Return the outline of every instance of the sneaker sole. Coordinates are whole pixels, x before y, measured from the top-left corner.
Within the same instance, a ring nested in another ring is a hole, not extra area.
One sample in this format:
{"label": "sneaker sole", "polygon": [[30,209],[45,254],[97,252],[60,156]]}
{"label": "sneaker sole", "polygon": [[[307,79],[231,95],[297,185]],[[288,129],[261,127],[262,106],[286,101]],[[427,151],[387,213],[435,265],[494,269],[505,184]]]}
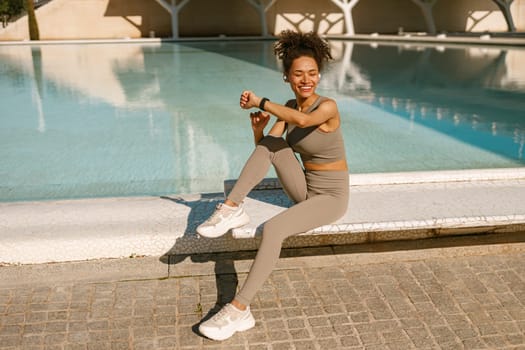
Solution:
{"label": "sneaker sole", "polygon": [[208,330],[199,328],[199,332],[203,335],[210,339],[218,341],[222,341],[227,339],[231,337],[237,332],[247,331],[255,326],[255,321],[252,316],[252,318],[247,320],[246,324],[242,324],[239,328],[226,333],[224,331],[220,332],[219,331],[215,332],[212,330]]}
{"label": "sneaker sole", "polygon": [[243,213],[243,215],[239,217],[229,225],[227,226],[220,226],[216,227],[216,230],[211,232],[200,232],[197,228],[197,233],[202,236],[208,238],[216,238],[221,236],[227,233],[229,230],[241,227],[249,223],[251,221],[250,220],[249,216],[245,213]]}

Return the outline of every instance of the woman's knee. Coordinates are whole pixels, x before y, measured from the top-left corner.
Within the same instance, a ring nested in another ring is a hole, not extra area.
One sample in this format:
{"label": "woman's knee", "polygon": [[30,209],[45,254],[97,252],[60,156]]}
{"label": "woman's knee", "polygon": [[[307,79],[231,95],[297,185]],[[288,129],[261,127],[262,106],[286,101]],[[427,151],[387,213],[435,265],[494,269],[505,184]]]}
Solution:
{"label": "woman's knee", "polygon": [[262,234],[262,240],[267,242],[270,241],[276,244],[277,244],[281,245],[284,240],[285,236],[285,234],[283,237],[283,227],[280,227],[280,225],[272,220],[276,218],[273,218],[266,222],[263,227]]}
{"label": "woman's knee", "polygon": [[290,147],[286,141],[281,137],[271,136],[272,135],[267,135],[261,139],[258,144],[258,146],[262,146],[266,148],[271,152],[274,153],[279,151],[283,149],[290,148]]}

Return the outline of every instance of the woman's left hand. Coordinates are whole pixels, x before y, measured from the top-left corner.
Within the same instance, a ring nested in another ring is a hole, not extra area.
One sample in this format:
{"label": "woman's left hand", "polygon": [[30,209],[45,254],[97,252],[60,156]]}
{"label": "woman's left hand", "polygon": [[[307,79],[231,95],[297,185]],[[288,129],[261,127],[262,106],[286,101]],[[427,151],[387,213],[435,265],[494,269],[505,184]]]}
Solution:
{"label": "woman's left hand", "polygon": [[243,109],[249,109],[254,107],[258,107],[260,102],[260,98],[257,96],[251,91],[246,90],[242,92],[240,99],[240,107]]}
{"label": "woman's left hand", "polygon": [[259,132],[263,132],[264,129],[268,123],[270,119],[270,115],[269,114],[264,112],[258,111],[259,112],[250,113],[251,123],[252,128],[255,133]]}

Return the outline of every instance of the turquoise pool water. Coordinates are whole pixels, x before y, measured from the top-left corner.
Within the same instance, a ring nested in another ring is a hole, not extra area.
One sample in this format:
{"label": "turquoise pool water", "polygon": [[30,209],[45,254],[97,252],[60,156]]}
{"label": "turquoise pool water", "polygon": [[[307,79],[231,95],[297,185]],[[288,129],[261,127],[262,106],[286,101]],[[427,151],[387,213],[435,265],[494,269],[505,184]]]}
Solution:
{"label": "turquoise pool water", "polygon": [[[238,107],[239,93],[249,88],[275,101],[284,101],[292,97],[289,88],[282,81],[279,66],[271,52],[272,41],[238,41],[233,42],[73,44],[0,46],[0,201],[220,192],[225,179],[236,178],[253,145],[247,112]],[[324,72],[319,92],[337,99],[342,117],[349,164],[353,173],[520,167],[524,166],[525,122],[525,51],[519,49],[401,46],[332,41],[334,61]]]}

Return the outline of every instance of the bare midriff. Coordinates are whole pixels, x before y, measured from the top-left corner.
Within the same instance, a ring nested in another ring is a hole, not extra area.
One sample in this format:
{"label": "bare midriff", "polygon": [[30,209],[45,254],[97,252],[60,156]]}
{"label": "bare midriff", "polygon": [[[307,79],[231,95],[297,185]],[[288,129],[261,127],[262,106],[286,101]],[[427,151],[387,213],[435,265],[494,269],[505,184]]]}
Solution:
{"label": "bare midriff", "polygon": [[315,171],[347,171],[348,169],[347,163],[345,159],[342,159],[334,162],[324,163],[320,163],[304,162],[303,165],[306,170]]}

